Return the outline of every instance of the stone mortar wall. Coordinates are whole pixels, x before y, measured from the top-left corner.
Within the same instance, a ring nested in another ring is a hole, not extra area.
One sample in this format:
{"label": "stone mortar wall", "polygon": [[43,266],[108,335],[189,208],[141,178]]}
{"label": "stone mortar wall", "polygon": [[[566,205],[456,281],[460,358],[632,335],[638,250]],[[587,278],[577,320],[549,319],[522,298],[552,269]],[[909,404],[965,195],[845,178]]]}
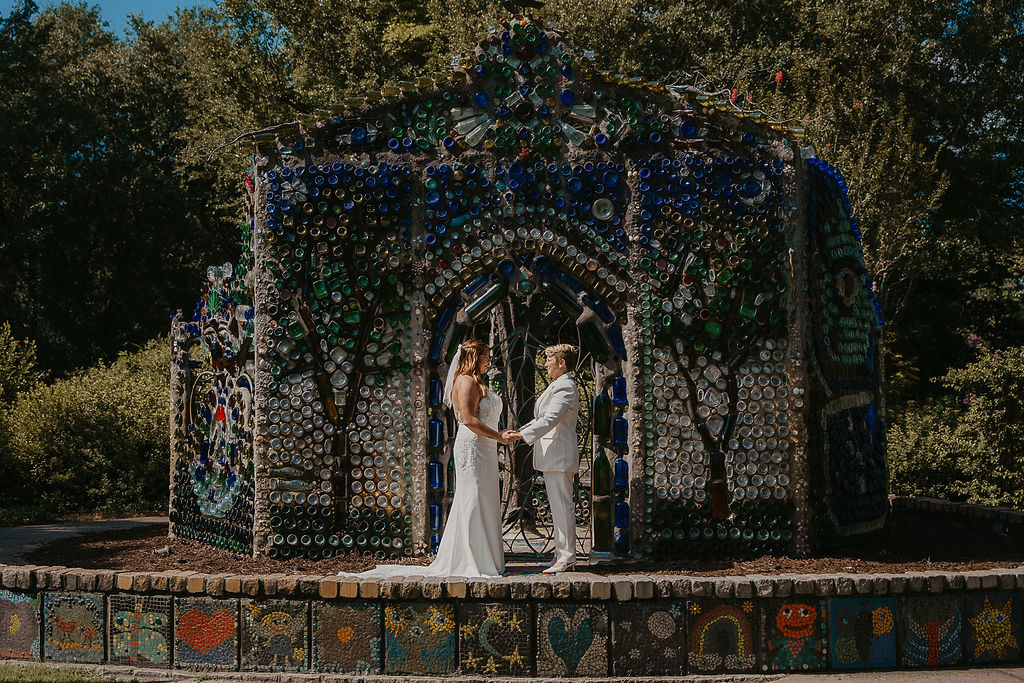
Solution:
{"label": "stone mortar wall", "polygon": [[1006,529],[1014,532],[1024,530],[1024,512],[995,506],[980,505],[967,503],[958,503],[935,498],[894,496],[890,498],[894,514],[902,511],[923,512],[953,518],[962,518],[986,521],[1005,525]]}

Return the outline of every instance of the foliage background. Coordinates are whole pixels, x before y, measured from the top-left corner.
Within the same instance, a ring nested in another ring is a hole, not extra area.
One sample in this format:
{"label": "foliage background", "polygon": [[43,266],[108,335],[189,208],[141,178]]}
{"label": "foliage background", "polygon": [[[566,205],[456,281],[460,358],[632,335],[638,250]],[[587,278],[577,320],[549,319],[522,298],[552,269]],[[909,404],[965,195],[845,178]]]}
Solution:
{"label": "foliage background", "polygon": [[[160,499],[166,478],[166,382],[157,382],[157,356],[171,311],[191,308],[205,265],[236,259],[240,188],[251,150],[229,143],[234,137],[389,82],[448,68],[452,55],[465,52],[506,11],[483,0],[355,0],[345,3],[312,3],[305,0],[222,0],[214,9],[185,9],[161,25],[135,20],[123,36],[110,33],[89,5],[63,3],[45,11],[25,0],[0,20],[0,320],[11,326],[0,338],[0,467],[6,500],[37,501],[62,511]],[[1024,8],[1018,0],[863,0],[857,3],[788,0],[725,2],[718,0],[550,0],[538,14],[566,30],[579,51],[594,50],[598,67],[698,84],[803,124],[819,154],[844,170],[887,322],[885,329],[893,490],[1024,507],[1020,356],[1024,338]],[[103,376],[118,377],[136,392],[104,384]],[[140,347],[105,370],[101,360]],[[87,486],[61,489],[75,472]],[[92,395],[107,390],[132,405]]]}

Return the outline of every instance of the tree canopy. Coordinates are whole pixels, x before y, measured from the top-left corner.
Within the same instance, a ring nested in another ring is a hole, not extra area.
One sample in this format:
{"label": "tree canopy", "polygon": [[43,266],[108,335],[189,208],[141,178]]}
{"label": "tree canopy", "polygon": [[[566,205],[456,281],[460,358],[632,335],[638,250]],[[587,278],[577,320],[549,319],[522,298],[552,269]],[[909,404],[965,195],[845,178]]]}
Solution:
{"label": "tree canopy", "polygon": [[[16,336],[36,340],[40,367],[62,374],[161,333],[173,309],[189,308],[204,265],[235,258],[242,183],[252,148],[228,143],[238,136],[390,82],[449,68],[452,56],[465,52],[505,10],[481,0],[354,0],[348,3],[313,3],[296,0],[222,0],[214,9],[185,9],[159,25],[135,19],[122,37],[109,32],[93,6],[64,4],[43,11],[25,1],[0,21],[0,260],[5,275],[0,320],[9,320]],[[1008,0],[866,0],[855,5],[811,0],[693,1],[553,0],[537,13],[565,29],[579,51],[593,51],[597,67],[697,84],[805,125],[810,144],[845,173],[870,267],[877,278],[886,324],[890,394],[896,402],[944,390],[929,380],[966,361],[979,341],[995,348],[1024,344],[1024,25],[1024,7]]]}

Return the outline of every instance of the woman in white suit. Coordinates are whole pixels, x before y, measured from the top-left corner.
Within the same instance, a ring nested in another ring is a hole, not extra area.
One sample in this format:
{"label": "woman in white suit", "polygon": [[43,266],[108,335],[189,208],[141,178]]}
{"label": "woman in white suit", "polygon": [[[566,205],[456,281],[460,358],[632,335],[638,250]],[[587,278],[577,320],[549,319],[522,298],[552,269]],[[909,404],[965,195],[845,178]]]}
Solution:
{"label": "woman in white suit", "polygon": [[543,573],[554,574],[566,570],[576,563],[576,530],[573,497],[573,479],[579,468],[579,453],[576,431],[579,409],[579,397],[575,381],[568,368],[576,366],[578,351],[573,345],[559,344],[545,348],[545,370],[553,380],[535,403],[535,418],[517,431],[508,430],[503,436],[510,439],[521,438],[534,447],[534,467],[543,473],[553,521],[555,554],[554,563]]}

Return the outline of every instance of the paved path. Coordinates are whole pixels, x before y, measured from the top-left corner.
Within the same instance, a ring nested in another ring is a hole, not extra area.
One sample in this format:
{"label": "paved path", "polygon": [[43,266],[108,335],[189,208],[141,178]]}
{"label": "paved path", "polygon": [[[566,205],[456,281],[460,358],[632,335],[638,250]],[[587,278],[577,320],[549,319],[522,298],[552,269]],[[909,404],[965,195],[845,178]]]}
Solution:
{"label": "paved path", "polygon": [[981,668],[957,670],[871,671],[867,672],[795,674],[783,676],[775,681],[789,683],[839,683],[843,682],[864,683],[877,681],[881,683],[946,683],[1007,683],[1024,681],[1024,667],[1002,667],[1000,668]]}
{"label": "paved path", "polygon": [[[112,531],[145,525],[168,524],[168,518],[158,516],[79,522],[71,522],[11,527],[0,527],[0,564],[25,564],[25,556],[42,545],[55,540],[93,532]],[[74,566],[74,558],[68,558],[67,562],[68,566]]]}

